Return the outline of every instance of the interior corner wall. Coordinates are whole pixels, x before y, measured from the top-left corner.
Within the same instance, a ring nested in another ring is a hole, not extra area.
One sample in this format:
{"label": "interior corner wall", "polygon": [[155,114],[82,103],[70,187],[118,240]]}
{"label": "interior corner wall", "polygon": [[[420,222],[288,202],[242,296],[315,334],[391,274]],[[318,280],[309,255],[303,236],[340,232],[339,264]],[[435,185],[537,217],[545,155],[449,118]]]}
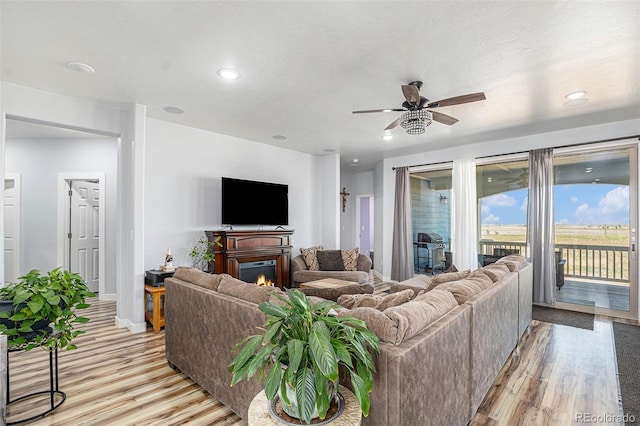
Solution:
{"label": "interior corner wall", "polygon": [[[105,236],[105,293],[116,294],[115,276],[116,252],[115,238],[117,225],[116,214],[116,184],[117,180],[116,153],[116,139],[87,139],[8,139],[5,145],[5,171],[20,173],[22,186],[21,191],[21,251],[20,255],[21,275],[32,269],[47,271],[62,265],[57,265],[57,231],[58,174],[62,172],[85,173],[105,173],[105,194],[101,194],[106,211]],[[6,126],[11,127],[11,119]]]}
{"label": "interior corner wall", "polygon": [[[171,248],[175,266],[192,266],[192,261],[188,253],[200,237],[204,236],[204,230],[221,230],[221,177],[227,177],[287,184],[289,189],[289,225],[285,228],[293,229],[292,242],[293,248],[306,247],[317,244],[321,238],[319,223],[323,218],[322,199],[318,191],[319,176],[324,176],[320,170],[322,161],[315,156],[155,119],[148,118],[146,132],[144,218],[145,239],[144,269],[156,269],[163,263],[167,248]],[[234,230],[257,228],[233,226]],[[255,206],[256,210],[270,206]],[[263,230],[275,228],[262,226]]]}
{"label": "interior corner wall", "polygon": [[319,166],[317,178],[321,183],[321,200],[319,208],[321,212],[322,232],[320,243],[326,248],[338,249],[340,245],[341,202],[340,171],[340,156],[336,154],[332,154],[319,158]]}

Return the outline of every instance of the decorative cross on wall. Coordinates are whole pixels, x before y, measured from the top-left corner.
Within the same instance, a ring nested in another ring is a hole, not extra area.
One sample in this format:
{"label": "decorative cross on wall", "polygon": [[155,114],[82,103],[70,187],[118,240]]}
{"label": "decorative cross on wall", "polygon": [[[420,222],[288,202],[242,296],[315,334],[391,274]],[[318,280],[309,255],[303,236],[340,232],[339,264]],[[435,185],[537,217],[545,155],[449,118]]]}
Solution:
{"label": "decorative cross on wall", "polygon": [[343,187],[343,189],[341,193],[338,194],[342,195],[342,212],[345,212],[346,207],[347,197],[347,196],[351,194],[346,192],[346,187]]}

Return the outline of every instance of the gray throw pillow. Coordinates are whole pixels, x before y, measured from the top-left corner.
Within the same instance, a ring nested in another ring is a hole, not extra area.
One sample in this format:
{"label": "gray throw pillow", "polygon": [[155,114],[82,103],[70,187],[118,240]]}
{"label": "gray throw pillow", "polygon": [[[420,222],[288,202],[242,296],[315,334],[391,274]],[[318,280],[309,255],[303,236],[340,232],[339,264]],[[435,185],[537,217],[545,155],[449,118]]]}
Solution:
{"label": "gray throw pillow", "polygon": [[317,256],[319,265],[321,271],[345,271],[342,255],[341,250],[321,250],[317,252]]}

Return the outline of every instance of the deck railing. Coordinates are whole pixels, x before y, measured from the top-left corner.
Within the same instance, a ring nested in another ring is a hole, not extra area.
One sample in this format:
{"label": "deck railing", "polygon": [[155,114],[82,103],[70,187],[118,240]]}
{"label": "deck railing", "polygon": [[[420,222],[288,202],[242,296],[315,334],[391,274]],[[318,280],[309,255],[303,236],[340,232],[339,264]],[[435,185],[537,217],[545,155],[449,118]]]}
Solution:
{"label": "deck railing", "polygon": [[[629,282],[629,248],[624,246],[579,245],[563,244],[556,244],[555,249],[560,252],[560,259],[565,260],[564,267],[565,277],[571,277],[623,282]],[[528,257],[526,244],[521,242],[480,241],[480,254],[492,255],[497,251],[517,252]]]}

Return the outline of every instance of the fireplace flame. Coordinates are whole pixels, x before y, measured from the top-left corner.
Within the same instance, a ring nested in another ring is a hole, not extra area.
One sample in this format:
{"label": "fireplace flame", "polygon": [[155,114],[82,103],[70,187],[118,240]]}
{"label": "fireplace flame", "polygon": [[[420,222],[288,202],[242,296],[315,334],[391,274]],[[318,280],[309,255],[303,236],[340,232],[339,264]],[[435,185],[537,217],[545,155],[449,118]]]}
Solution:
{"label": "fireplace flame", "polygon": [[265,275],[262,274],[258,276],[256,281],[256,285],[261,286],[274,286],[274,282],[273,282],[270,280],[266,279]]}

